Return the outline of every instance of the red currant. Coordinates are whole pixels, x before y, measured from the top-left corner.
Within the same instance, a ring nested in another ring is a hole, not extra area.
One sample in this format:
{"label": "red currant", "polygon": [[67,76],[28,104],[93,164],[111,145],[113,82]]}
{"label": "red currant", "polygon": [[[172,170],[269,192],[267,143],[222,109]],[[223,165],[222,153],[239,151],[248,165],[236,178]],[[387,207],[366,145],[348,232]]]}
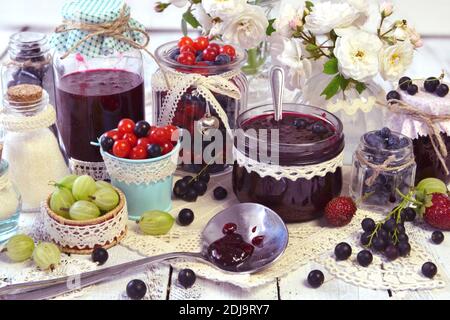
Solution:
{"label": "red currant", "polygon": [[113,155],[120,158],[126,158],[129,156],[131,149],[131,147],[128,141],[123,139],[115,142],[113,148]]}
{"label": "red currant", "polygon": [[177,60],[180,64],[187,65],[194,65],[196,59],[195,54],[187,52],[184,52],[179,55]]}
{"label": "red currant", "polygon": [[169,142],[167,142],[161,145],[162,151],[162,155],[165,155],[171,152],[174,148],[173,144]]}
{"label": "red currant", "polygon": [[135,146],[131,151],[130,155],[130,159],[136,160],[140,160],[147,159],[148,156],[147,149],[142,146]]}
{"label": "red currant", "polygon": [[186,45],[180,48],[180,53],[185,53],[183,52],[191,53],[195,55],[196,51],[193,46]]}
{"label": "red currant", "polygon": [[122,133],[117,130],[112,130],[108,132],[104,135],[107,137],[111,138],[115,141],[120,140],[123,138],[123,133]]}
{"label": "red currant", "polygon": [[186,45],[193,46],[194,42],[190,37],[185,36],[180,39],[178,43],[178,47],[180,48]]}
{"label": "red currant", "polygon": [[207,48],[215,50],[217,53],[218,55],[219,53],[221,48],[219,44],[215,43],[210,43]]}
{"label": "red currant", "polygon": [[158,141],[157,143],[161,145],[167,142],[170,142],[171,140],[171,133],[164,128],[157,128],[154,136],[156,141]]}
{"label": "red currant", "polygon": [[170,139],[171,141],[176,143],[178,141],[179,137],[179,132],[177,127],[173,125],[169,125],[165,127],[165,130],[168,131],[169,134],[171,138]]}
{"label": "red currant", "polygon": [[206,61],[215,61],[216,58],[219,52],[211,48],[208,48],[203,51],[203,59]]}
{"label": "red currant", "polygon": [[207,37],[202,37],[204,36],[200,37],[199,37],[195,40],[193,45],[194,47],[197,51],[201,51],[205,50],[208,46],[209,45],[209,41]]}
{"label": "red currant", "polygon": [[219,49],[221,54],[225,54],[229,56],[232,60],[234,60],[236,56],[236,51],[234,47],[230,45],[225,45]]}
{"label": "red currant", "polygon": [[134,133],[135,123],[133,120],[129,119],[124,119],[120,121],[118,127],[119,132],[124,133],[122,134],[129,133]]}
{"label": "red currant", "polygon": [[138,138],[132,133],[127,133],[123,135],[123,139],[128,141],[131,147],[135,147],[137,144]]}
{"label": "red currant", "polygon": [[142,147],[147,148],[147,147],[150,143],[150,139],[148,138],[140,138],[137,143],[137,147],[138,146]]}

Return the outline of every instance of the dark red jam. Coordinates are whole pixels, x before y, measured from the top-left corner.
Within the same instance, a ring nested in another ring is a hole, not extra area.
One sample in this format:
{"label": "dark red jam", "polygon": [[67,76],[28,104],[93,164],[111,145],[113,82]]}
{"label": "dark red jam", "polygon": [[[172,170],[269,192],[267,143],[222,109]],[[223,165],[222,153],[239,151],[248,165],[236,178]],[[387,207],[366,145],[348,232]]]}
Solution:
{"label": "dark red jam", "polygon": [[[419,136],[419,138],[413,140],[415,159],[417,165],[416,176],[416,184],[422,180],[426,178],[432,177],[437,178],[443,181],[447,184],[450,183],[450,175],[447,175],[433,147],[429,136]],[[450,152],[450,138],[446,133],[440,133],[445,143],[447,149]],[[450,167],[450,153],[449,154],[446,159],[446,164],[449,169]]]}
{"label": "dark red jam", "polygon": [[[226,224],[223,229],[225,236],[211,244],[208,248],[208,255],[211,261],[225,270],[229,270],[231,271],[251,257],[255,249],[253,245],[244,241],[242,235],[236,233],[237,227],[234,223]],[[262,239],[258,244],[262,245]]]}
{"label": "dark red jam", "polygon": [[[285,222],[302,222],[318,218],[323,215],[323,210],[329,201],[340,194],[342,189],[342,171],[339,167],[335,172],[329,172],[323,177],[315,176],[311,179],[300,178],[294,181],[286,178],[276,179],[270,176],[262,177],[257,173],[248,171],[236,163],[233,172],[233,189],[239,201],[259,203],[268,207],[278,213]],[[268,129],[269,137],[271,129],[279,129],[279,164],[283,166],[299,166],[320,164],[338,156],[344,150],[344,139],[340,122],[330,114],[318,115],[319,116],[290,112],[284,112],[282,121],[276,122],[273,118],[273,114],[268,114],[251,118],[241,123],[240,127],[245,131],[252,129]],[[321,110],[317,108],[308,107],[312,110]],[[329,121],[332,116],[335,122]],[[246,150],[246,155],[248,156],[250,151]],[[339,133],[336,127],[340,126]]]}
{"label": "dark red jam", "polygon": [[67,157],[90,162],[102,162],[98,147],[94,147],[90,143],[96,141],[105,132],[116,128],[121,119],[130,118],[136,121],[143,120],[145,115],[144,90],[143,78],[139,75],[128,71],[112,69],[100,69],[73,73],[62,77],[56,89],[57,103],[57,118],[58,128],[63,141]]}

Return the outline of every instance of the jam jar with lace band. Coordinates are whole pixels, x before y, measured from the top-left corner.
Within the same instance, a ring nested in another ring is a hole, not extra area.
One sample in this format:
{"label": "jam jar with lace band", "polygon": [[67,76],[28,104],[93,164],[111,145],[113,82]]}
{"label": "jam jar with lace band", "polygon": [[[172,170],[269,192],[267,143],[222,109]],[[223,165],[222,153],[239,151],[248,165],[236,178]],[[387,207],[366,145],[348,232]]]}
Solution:
{"label": "jam jar with lace band", "polygon": [[[156,56],[162,67],[152,76],[152,84],[155,118],[159,126],[172,124],[182,129],[183,148],[181,158],[181,170],[191,172],[199,172],[207,165],[210,173],[219,173],[225,171],[232,162],[232,130],[235,126],[236,120],[240,112],[246,108],[248,92],[248,81],[240,69],[246,60],[246,53],[242,50],[236,49],[236,57],[231,63],[224,65],[183,65],[174,60],[177,50],[177,42],[170,42],[163,45],[156,50]],[[216,147],[212,151],[208,160],[203,154],[211,143],[216,143]],[[205,133],[210,129],[218,130],[212,139]],[[186,140],[188,135],[191,140]]]}
{"label": "jam jar with lace band", "polygon": [[[63,24],[57,28],[51,39],[51,43],[55,50],[54,62],[56,89],[57,124],[64,150],[69,161],[71,172],[78,174],[88,174],[98,180],[109,179],[100,151],[90,143],[97,141],[103,133],[115,129],[123,118],[129,118],[136,122],[145,119],[145,102],[143,57],[141,51],[132,44],[139,44],[145,41],[147,35],[137,31],[145,28],[130,16],[131,12],[129,6],[122,0],[77,0],[68,2],[62,7]],[[118,34],[117,30],[105,30],[117,24],[122,33]]]}
{"label": "jam jar with lace band", "polygon": [[371,141],[371,137],[376,136],[380,131],[373,131],[362,136],[358,147],[353,156],[353,163],[350,184],[350,193],[353,199],[358,202],[361,207],[371,210],[384,211],[389,211],[402,201],[402,195],[407,195],[414,186],[414,181],[416,169],[416,164],[414,159],[413,144],[412,140],[399,133],[391,132],[391,136],[395,139],[402,142],[399,148],[392,149],[376,146]]}
{"label": "jam jar with lace band", "polygon": [[283,120],[275,121],[272,105],[259,106],[242,113],[237,120],[237,129],[235,133],[235,162],[232,177],[233,189],[239,201],[259,203],[272,209],[279,214],[284,221],[290,223],[307,221],[321,217],[326,204],[341,193],[343,181],[342,177],[343,151],[345,146],[342,122],[332,114],[320,108],[298,104],[283,104]]}

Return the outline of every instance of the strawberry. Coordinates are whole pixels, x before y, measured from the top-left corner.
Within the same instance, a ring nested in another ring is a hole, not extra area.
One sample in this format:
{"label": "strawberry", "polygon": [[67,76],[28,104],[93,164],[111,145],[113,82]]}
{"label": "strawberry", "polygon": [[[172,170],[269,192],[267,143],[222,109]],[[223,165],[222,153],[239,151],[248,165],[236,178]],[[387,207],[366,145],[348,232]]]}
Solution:
{"label": "strawberry", "polygon": [[431,197],[431,202],[427,203],[425,211],[423,217],[426,222],[433,227],[438,229],[445,230],[450,230],[450,201],[449,197],[445,194],[437,193],[433,193]]}
{"label": "strawberry", "polygon": [[357,208],[353,200],[349,197],[337,197],[328,203],[325,209],[325,216],[328,223],[332,225],[337,227],[341,227],[347,225],[352,219],[356,212]]}

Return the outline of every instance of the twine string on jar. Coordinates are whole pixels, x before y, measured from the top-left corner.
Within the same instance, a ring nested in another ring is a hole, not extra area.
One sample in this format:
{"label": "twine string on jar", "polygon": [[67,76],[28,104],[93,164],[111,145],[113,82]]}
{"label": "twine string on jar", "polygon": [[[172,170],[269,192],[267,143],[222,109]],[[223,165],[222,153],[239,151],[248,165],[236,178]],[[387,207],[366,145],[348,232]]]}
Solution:
{"label": "twine string on jar", "polygon": [[[89,33],[87,35],[76,43],[61,56],[61,59],[65,59],[83,44],[92,38],[98,36],[102,36],[111,37],[119,41],[126,43],[136,49],[145,51],[156,63],[161,70],[161,66],[156,58],[147,48],[150,42],[150,37],[144,29],[129,26],[131,17],[126,11],[127,6],[125,3],[121,10],[118,18],[114,21],[96,24],[93,24],[68,20],[64,20],[62,24],[56,28],[55,33],[62,33],[79,30]],[[124,34],[140,33],[144,38],[144,43],[139,43]],[[163,75],[168,86],[170,86],[167,77],[163,71]]]}
{"label": "twine string on jar", "polygon": [[373,171],[372,175],[365,180],[365,184],[370,187],[374,184],[376,180],[382,172],[389,172],[400,171],[409,167],[414,164],[415,160],[411,157],[409,161],[404,164],[397,166],[391,166],[392,163],[396,161],[396,156],[394,155],[389,156],[382,164],[375,164],[369,161],[363,154],[361,150],[358,150],[355,154],[360,163],[361,163],[368,167]]}
{"label": "twine string on jar", "polygon": [[447,176],[450,173],[446,163],[446,158],[448,155],[448,151],[445,143],[440,133],[440,129],[437,123],[441,122],[450,121],[450,114],[444,115],[433,115],[417,109],[410,105],[400,100],[392,99],[387,103],[380,103],[387,107],[389,111],[398,114],[402,114],[422,123],[426,125],[431,142],[434,150]]}

